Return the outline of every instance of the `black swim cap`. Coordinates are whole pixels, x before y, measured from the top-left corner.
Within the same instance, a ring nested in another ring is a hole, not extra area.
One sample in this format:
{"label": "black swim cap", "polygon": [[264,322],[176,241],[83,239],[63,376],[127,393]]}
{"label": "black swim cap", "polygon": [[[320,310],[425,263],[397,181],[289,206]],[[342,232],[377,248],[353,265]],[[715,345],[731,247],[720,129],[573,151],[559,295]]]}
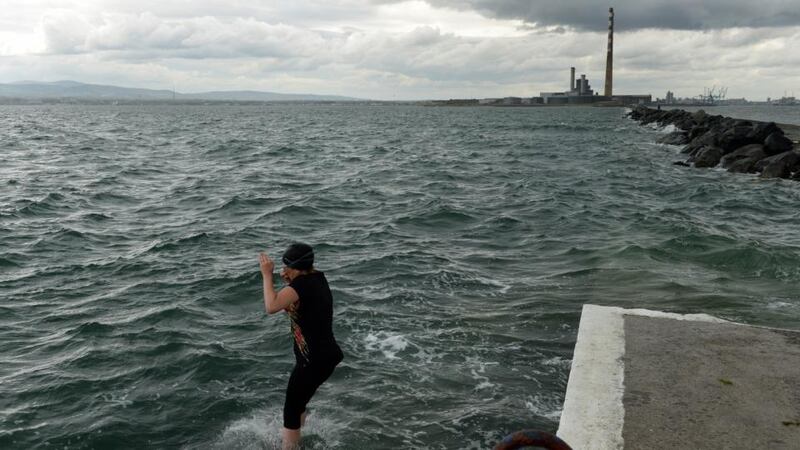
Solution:
{"label": "black swim cap", "polygon": [[283,254],[282,258],[283,264],[290,268],[301,270],[309,270],[313,267],[314,259],[314,253],[312,247],[303,243],[292,243]]}

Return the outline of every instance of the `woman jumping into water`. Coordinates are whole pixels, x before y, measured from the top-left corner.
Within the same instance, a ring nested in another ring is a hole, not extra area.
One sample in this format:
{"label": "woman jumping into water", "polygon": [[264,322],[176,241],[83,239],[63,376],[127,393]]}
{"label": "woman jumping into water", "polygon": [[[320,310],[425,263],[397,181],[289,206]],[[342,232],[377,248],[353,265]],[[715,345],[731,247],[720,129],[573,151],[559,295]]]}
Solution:
{"label": "woman jumping into water", "polygon": [[313,249],[309,245],[293,242],[284,253],[282,259],[284,266],[280,275],[288,285],[276,293],[273,282],[274,263],[265,253],[260,253],[260,268],[263,279],[264,302],[267,313],[271,314],[284,310],[289,315],[294,342],[293,346],[296,362],[289,379],[283,411],[283,450],[296,449],[300,441],[300,429],[305,421],[307,404],[319,386],[328,379],[343,358],[343,354],[332,333],[332,295],[324,273],[313,269],[314,257]]}

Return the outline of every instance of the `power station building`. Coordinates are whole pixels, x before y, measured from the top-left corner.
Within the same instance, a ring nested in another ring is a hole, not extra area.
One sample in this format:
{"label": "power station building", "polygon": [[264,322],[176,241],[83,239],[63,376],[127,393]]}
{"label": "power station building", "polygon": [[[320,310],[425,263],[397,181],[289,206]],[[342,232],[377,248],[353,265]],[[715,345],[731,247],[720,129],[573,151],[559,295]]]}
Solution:
{"label": "power station building", "polygon": [[652,103],[652,95],[620,95],[613,92],[614,9],[609,7],[608,37],[607,46],[605,78],[603,96],[593,90],[586,75],[582,74],[576,80],[576,71],[575,67],[570,68],[569,89],[562,92],[541,92],[539,97],[516,97],[439,101],[432,104],[453,105],[530,106],[547,105],[570,105],[593,104],[608,106],[631,105]]}
{"label": "power station building", "polygon": [[576,80],[575,75],[575,69],[573,66],[570,71],[570,87],[568,91],[562,92],[542,92],[540,95],[543,104],[566,104],[593,103],[595,99],[595,94],[585,74],[582,74],[580,78]]}
{"label": "power station building", "polygon": [[626,105],[648,103],[652,101],[652,95],[613,95],[613,50],[614,28],[614,8],[609,8],[608,42],[606,59],[605,88],[602,96],[593,91],[585,74],[581,75],[579,79],[575,79],[575,67],[570,68],[570,81],[569,90],[562,92],[541,92],[539,98],[534,98],[532,103],[539,103],[549,105],[584,104],[595,103],[618,103]]}

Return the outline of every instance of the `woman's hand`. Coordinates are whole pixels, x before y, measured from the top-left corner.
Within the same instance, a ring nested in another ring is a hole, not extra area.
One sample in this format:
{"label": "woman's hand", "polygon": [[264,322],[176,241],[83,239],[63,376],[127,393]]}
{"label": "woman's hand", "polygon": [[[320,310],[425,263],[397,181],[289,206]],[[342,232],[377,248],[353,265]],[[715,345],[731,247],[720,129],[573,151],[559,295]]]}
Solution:
{"label": "woman's hand", "polygon": [[[278,292],[275,291],[273,280],[274,263],[265,253],[261,252],[259,256],[260,269],[263,277],[263,293],[265,310],[269,314],[288,309],[298,301],[299,297],[296,291],[290,286],[286,286]],[[290,281],[288,276],[284,270],[280,275],[287,283]]]}
{"label": "woman's hand", "polygon": [[273,273],[274,267],[274,262],[263,252],[259,254],[259,260],[260,268],[262,276],[271,278]]}

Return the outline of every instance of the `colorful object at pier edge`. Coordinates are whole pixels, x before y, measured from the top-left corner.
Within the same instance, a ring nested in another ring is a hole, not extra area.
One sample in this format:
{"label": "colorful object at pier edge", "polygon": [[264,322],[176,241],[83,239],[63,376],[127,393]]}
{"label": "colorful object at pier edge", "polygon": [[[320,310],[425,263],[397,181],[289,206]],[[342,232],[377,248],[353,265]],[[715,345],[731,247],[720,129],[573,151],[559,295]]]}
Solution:
{"label": "colorful object at pier edge", "polygon": [[572,448],[561,439],[553,435],[547,433],[531,430],[523,430],[507,436],[495,446],[493,450],[512,450],[527,447],[537,447],[549,450],[572,450]]}

